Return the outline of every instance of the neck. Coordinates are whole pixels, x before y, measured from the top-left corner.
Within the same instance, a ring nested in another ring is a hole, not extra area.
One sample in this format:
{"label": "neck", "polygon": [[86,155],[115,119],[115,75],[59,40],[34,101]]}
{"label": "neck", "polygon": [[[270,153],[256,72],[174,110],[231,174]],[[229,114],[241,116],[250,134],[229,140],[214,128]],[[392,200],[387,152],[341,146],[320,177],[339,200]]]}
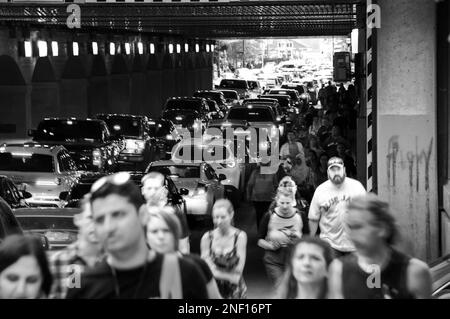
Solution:
{"label": "neck", "polygon": [[121,251],[108,254],[107,263],[112,267],[120,269],[127,269],[136,268],[144,265],[148,258],[149,254],[149,250],[146,244],[144,236],[143,235],[134,249],[125,249]]}
{"label": "neck", "polygon": [[231,227],[227,227],[223,229],[222,228],[218,228],[218,231],[220,235],[224,236],[229,235],[231,231]]}
{"label": "neck", "polygon": [[320,296],[320,292],[321,294],[322,287],[321,283],[298,283],[297,288],[297,299],[318,299]]}
{"label": "neck", "polygon": [[93,266],[93,265],[98,258],[101,253],[102,249],[101,245],[99,243],[95,243],[89,242],[86,238],[80,237],[79,238],[77,242],[79,255],[86,261],[89,266]]}
{"label": "neck", "polygon": [[370,251],[364,251],[363,253],[357,252],[358,257],[360,261],[367,265],[368,264],[373,264],[378,265],[383,268],[383,267],[388,261],[390,257],[391,251],[389,247],[389,246],[381,244],[377,249],[374,249]]}

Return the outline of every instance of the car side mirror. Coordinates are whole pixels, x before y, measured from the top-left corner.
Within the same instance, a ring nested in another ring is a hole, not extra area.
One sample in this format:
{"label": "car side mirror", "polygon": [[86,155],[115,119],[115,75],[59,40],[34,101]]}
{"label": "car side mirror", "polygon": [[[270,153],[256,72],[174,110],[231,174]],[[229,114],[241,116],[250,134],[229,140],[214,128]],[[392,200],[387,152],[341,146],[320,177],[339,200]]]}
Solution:
{"label": "car side mirror", "polygon": [[49,250],[50,248],[50,244],[48,238],[43,234],[36,234],[35,236],[39,239],[40,239],[42,246],[44,249],[45,250]]}
{"label": "car side mirror", "polygon": [[22,191],[22,194],[24,199],[28,199],[32,197],[32,194],[26,191]]}
{"label": "car side mirror", "polygon": [[37,131],[33,129],[29,129],[27,133],[28,133],[28,136],[33,137],[34,137],[34,136],[36,132]]}
{"label": "car side mirror", "polygon": [[220,181],[226,180],[227,179],[226,175],[222,174],[219,174],[218,179]]}
{"label": "car side mirror", "polygon": [[67,200],[68,194],[68,192],[66,191],[64,191],[60,193],[59,198],[61,200],[65,200],[63,201]]}
{"label": "car side mirror", "polygon": [[189,194],[189,190],[185,188],[180,188],[179,192],[181,196],[182,195],[187,195]]}

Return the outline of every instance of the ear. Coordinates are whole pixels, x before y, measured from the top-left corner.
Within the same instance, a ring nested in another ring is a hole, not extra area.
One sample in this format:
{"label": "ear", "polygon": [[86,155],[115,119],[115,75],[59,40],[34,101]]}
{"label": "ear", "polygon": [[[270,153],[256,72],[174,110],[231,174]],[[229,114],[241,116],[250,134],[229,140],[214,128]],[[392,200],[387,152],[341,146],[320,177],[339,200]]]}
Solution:
{"label": "ear", "polygon": [[138,213],[139,217],[140,220],[142,225],[146,226],[149,220],[149,213],[145,204],[143,204],[140,208]]}

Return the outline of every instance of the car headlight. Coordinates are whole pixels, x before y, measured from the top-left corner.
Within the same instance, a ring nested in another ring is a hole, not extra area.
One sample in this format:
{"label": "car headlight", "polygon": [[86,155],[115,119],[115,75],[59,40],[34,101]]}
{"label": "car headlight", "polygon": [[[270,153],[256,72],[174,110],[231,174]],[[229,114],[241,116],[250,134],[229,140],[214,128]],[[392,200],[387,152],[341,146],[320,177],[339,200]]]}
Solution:
{"label": "car headlight", "polygon": [[167,140],[173,140],[174,138],[171,134],[167,134],[166,137]]}

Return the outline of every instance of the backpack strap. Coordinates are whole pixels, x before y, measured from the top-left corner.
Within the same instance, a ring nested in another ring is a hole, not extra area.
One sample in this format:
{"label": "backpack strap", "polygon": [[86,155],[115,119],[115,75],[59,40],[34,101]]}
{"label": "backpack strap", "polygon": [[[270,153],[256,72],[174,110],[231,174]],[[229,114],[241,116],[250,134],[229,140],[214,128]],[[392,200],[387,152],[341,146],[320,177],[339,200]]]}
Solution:
{"label": "backpack strap", "polygon": [[182,287],[181,274],[178,256],[172,253],[168,253],[163,255],[163,260],[159,285],[161,299],[183,299]]}

